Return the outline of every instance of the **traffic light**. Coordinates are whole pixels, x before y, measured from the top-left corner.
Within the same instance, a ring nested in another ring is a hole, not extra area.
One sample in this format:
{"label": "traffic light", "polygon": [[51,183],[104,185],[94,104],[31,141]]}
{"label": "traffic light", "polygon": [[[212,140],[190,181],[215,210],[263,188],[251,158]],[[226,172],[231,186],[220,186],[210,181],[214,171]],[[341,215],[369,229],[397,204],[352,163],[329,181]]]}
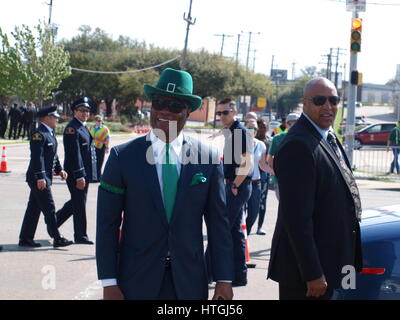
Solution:
{"label": "traffic light", "polygon": [[361,86],[362,84],[362,73],[357,71],[353,71],[352,70],[351,75],[350,83],[353,85]]}
{"label": "traffic light", "polygon": [[361,43],[362,23],[362,19],[360,18],[352,18],[351,35],[351,47],[350,49],[351,53],[357,53],[361,51]]}

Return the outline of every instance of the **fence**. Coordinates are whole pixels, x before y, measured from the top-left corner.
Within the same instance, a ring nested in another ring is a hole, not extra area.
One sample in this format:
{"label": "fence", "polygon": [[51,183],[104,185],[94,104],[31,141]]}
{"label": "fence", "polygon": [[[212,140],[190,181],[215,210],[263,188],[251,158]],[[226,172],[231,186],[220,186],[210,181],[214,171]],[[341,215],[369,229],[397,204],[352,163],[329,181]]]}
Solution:
{"label": "fence", "polygon": [[[358,178],[369,178],[384,179],[395,180],[400,182],[400,173],[396,172],[396,167],[392,168],[394,173],[390,173],[392,164],[394,157],[394,153],[392,147],[391,147],[388,152],[386,146],[362,146],[362,148],[358,150],[354,150],[353,155],[353,163],[354,175]],[[397,146],[397,153],[400,153],[400,148]]]}

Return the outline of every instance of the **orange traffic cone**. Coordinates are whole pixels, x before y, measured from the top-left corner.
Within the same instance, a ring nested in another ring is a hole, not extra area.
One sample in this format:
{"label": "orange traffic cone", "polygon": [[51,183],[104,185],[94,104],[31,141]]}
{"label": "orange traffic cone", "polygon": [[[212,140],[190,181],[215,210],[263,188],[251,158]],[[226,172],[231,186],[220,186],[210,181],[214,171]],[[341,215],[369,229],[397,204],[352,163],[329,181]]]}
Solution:
{"label": "orange traffic cone", "polygon": [[3,145],[2,154],[0,169],[0,173],[9,173],[12,171],[8,171],[7,166],[6,149],[5,145],[4,147]]}
{"label": "orange traffic cone", "polygon": [[246,218],[246,213],[244,212],[242,216],[241,228],[242,228],[245,238],[246,259],[246,264],[248,268],[255,268],[257,264],[251,263],[250,252],[250,245],[247,233]]}

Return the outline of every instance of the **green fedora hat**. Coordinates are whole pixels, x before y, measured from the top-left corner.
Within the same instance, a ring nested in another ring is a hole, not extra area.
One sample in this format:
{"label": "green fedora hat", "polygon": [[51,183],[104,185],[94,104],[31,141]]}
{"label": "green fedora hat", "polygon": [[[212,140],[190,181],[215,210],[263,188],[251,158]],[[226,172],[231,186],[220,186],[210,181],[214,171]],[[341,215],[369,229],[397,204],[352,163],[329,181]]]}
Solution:
{"label": "green fedora hat", "polygon": [[148,100],[152,100],[153,95],[157,94],[167,96],[178,98],[183,100],[188,101],[191,107],[191,112],[195,111],[202,105],[202,101],[201,97],[192,94],[193,92],[193,83],[192,76],[187,72],[170,68],[167,68],[161,73],[159,81],[155,87],[147,84],[144,85],[144,91],[145,95]]}

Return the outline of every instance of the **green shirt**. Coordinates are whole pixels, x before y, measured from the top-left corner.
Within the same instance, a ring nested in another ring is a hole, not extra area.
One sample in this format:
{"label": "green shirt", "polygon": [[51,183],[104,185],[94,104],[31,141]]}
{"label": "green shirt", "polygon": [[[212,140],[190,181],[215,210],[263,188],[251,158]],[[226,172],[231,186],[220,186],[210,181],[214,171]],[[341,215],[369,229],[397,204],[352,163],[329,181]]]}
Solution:
{"label": "green shirt", "polygon": [[[286,136],[288,132],[284,132],[274,136],[270,145],[268,152],[269,155],[275,156],[279,149],[282,142]],[[278,181],[275,175],[271,175],[270,178],[270,183],[273,184],[277,184],[278,182]]]}
{"label": "green shirt", "polygon": [[396,145],[396,146],[400,145],[400,128],[398,127],[394,127],[396,128],[393,128],[389,137],[389,139],[392,145]]}

